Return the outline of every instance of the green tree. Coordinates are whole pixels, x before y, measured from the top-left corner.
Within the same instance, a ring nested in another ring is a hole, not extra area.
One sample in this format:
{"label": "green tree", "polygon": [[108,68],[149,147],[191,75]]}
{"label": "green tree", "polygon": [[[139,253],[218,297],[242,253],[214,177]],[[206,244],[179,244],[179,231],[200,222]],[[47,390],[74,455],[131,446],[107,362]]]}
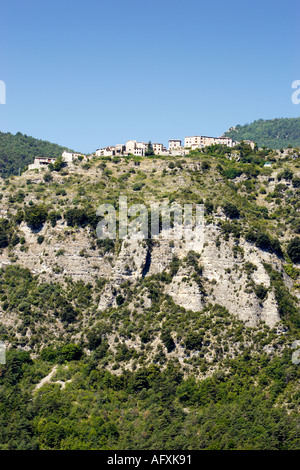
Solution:
{"label": "green tree", "polygon": [[295,176],[294,178],[293,176],[292,183],[293,187],[296,188],[300,188],[300,177]]}
{"label": "green tree", "polygon": [[167,328],[165,329],[163,329],[161,333],[161,339],[163,343],[167,349],[168,352],[170,352],[174,350],[176,346],[171,334],[170,330]]}
{"label": "green tree", "polygon": [[62,156],[59,156],[55,161],[53,165],[53,170],[56,171],[60,171],[65,165],[64,160],[63,162]]}
{"label": "green tree", "polygon": [[43,205],[33,204],[33,205],[25,208],[25,215],[24,219],[29,227],[36,229],[40,228],[46,221],[47,219],[48,211],[47,213],[47,208]]}
{"label": "green tree", "polygon": [[289,242],[287,249],[287,253],[292,261],[294,262],[292,263],[299,263],[300,261],[300,237],[296,237]]}
{"label": "green tree", "polygon": [[154,154],[153,147],[151,141],[149,141],[147,147],[147,149],[145,153],[146,156],[153,156]]}
{"label": "green tree", "polygon": [[239,218],[240,214],[240,212],[236,205],[232,203],[228,202],[223,205],[223,209],[226,216],[230,218]]}

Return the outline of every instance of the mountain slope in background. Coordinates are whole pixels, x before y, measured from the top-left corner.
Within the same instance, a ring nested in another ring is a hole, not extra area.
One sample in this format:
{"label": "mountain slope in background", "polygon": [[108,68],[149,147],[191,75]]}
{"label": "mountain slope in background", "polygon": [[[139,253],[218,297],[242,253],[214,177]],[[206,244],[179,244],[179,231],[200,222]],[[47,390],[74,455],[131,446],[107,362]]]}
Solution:
{"label": "mountain slope in background", "polygon": [[4,133],[0,132],[0,175],[4,178],[12,174],[18,174],[20,168],[21,172],[28,164],[32,163],[35,157],[40,156],[56,157],[60,156],[63,151],[68,149],[59,145],[23,134],[19,132],[14,135],[10,133]]}
{"label": "mountain slope in background", "polygon": [[230,129],[224,133],[224,136],[233,138],[238,141],[247,140],[255,141],[259,147],[267,146],[267,147],[275,149],[285,148],[290,145],[294,147],[300,146],[300,117],[296,118],[279,118],[268,120],[259,119],[250,124],[240,125]]}

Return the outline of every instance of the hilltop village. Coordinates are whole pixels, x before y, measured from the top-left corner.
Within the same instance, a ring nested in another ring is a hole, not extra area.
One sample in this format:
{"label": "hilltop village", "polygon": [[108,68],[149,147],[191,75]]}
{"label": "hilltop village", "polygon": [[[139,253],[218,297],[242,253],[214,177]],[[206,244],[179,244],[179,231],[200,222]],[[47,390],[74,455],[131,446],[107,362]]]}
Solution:
{"label": "hilltop village", "polygon": [[[234,147],[239,143],[231,138],[225,137],[211,137],[198,135],[200,136],[190,136],[184,138],[184,145],[181,139],[169,139],[169,144],[167,149],[162,143],[140,142],[134,140],[129,140],[124,144],[119,144],[98,149],[91,155],[108,157],[109,156],[126,156],[131,155],[145,157],[150,145],[155,155],[169,156],[182,156],[186,155],[192,150],[200,149],[204,147],[217,144],[226,146],[230,148]],[[28,170],[39,169],[55,162],[56,158],[40,157],[36,157],[33,163],[28,166]],[[86,159],[88,155],[64,151],[62,154],[62,160],[67,163],[79,158],[80,159]],[[255,146],[254,141],[246,140],[245,143],[250,145],[253,150]]]}
{"label": "hilltop village", "polygon": [[[190,150],[193,150],[216,144],[223,145],[232,148],[238,143],[231,138],[225,137],[209,137],[200,135],[198,136],[184,137],[184,143],[183,145],[181,139],[169,139],[169,145],[167,149],[162,143],[156,143],[158,142],[151,143],[152,148],[155,155],[166,155],[164,156],[173,155],[184,155],[188,154]],[[149,143],[141,142],[134,140],[130,140],[123,144],[119,144],[114,146],[110,146],[98,149],[94,152],[96,156],[108,156],[127,155],[132,154],[138,156],[144,156],[148,149]],[[254,149],[255,143],[251,141],[244,142],[248,144]]]}

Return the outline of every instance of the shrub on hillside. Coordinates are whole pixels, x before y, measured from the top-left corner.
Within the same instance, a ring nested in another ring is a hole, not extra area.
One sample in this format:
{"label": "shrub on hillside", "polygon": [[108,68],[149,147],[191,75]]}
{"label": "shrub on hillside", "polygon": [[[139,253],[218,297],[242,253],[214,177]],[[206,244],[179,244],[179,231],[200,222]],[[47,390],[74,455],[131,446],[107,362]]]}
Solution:
{"label": "shrub on hillside", "polygon": [[67,222],[68,226],[75,227],[85,227],[88,225],[95,229],[99,220],[100,220],[100,217],[96,215],[96,212],[92,210],[87,210],[83,208],[71,208],[73,209],[68,209],[65,214],[65,218]]}
{"label": "shrub on hillside", "polygon": [[293,173],[289,168],[285,168],[282,172],[280,172],[277,176],[278,181],[282,180],[280,179],[291,180],[293,177]]}
{"label": "shrub on hillside", "polygon": [[214,208],[214,206],[212,202],[208,200],[205,200],[204,205],[205,214],[211,214],[213,212]]}
{"label": "shrub on hillside", "polygon": [[237,169],[238,168],[233,167],[231,168],[225,169],[221,174],[225,177],[229,179],[234,179],[242,175],[242,171]]}
{"label": "shrub on hillside", "polygon": [[203,333],[196,332],[192,332],[187,335],[185,342],[186,349],[191,350],[200,350],[202,346],[203,338]]}
{"label": "shrub on hillside", "polygon": [[25,214],[24,219],[28,226],[34,229],[38,229],[39,228],[46,222],[48,213],[47,214],[47,209],[44,205],[40,204],[34,204],[25,208]]}
{"label": "shrub on hillside", "polygon": [[65,214],[65,216],[68,226],[74,227],[77,226],[82,227],[86,226],[88,222],[88,218],[86,212],[83,208],[71,208],[73,209],[68,209]]}
{"label": "shrub on hillside", "polygon": [[176,346],[174,341],[171,335],[171,333],[169,329],[166,329],[161,332],[161,339],[166,348],[169,353],[174,350]]}
{"label": "shrub on hillside", "polygon": [[300,188],[300,177],[294,177],[292,180],[292,184],[294,188]]}
{"label": "shrub on hillside", "polygon": [[264,300],[266,297],[268,290],[263,284],[260,284],[255,286],[254,291],[256,295],[260,300]]}
{"label": "shrub on hillside", "polygon": [[300,237],[296,237],[289,242],[287,249],[287,253],[290,258],[293,262],[294,263],[300,263]]}
{"label": "shrub on hillside", "polygon": [[232,219],[235,218],[239,218],[240,214],[240,212],[236,205],[233,204],[229,202],[228,202],[223,205],[223,209],[226,216]]}
{"label": "shrub on hillside", "polygon": [[251,230],[246,233],[246,240],[249,242],[253,243],[259,248],[263,250],[271,252],[277,254],[278,256],[282,256],[282,252],[281,247],[279,242],[276,238],[272,238],[267,234],[263,232]]}
{"label": "shrub on hillside", "polygon": [[9,220],[4,218],[0,218],[0,248],[4,248],[8,246],[9,245],[10,235],[10,225]]}

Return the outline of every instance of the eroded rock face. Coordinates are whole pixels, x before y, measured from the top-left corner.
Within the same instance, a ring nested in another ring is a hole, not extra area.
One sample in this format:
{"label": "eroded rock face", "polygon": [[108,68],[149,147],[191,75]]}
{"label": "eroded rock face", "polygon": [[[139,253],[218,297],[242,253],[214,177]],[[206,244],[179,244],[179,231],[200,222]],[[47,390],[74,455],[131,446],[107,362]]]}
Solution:
{"label": "eroded rock face", "polygon": [[[274,293],[270,286],[269,276],[262,262],[267,262],[278,267],[279,261],[277,257],[261,250],[246,242],[241,240],[240,249],[234,254],[234,242],[223,240],[217,248],[216,241],[220,233],[218,227],[209,224],[204,230],[204,238],[186,242],[182,240],[174,242],[170,248],[168,239],[157,240],[152,249],[149,274],[156,274],[168,268],[174,255],[183,260],[190,250],[200,254],[199,263],[203,268],[203,282],[207,294],[204,298],[198,285],[192,278],[192,272],[180,269],[170,284],[166,286],[165,292],[171,296],[174,302],[188,310],[199,311],[205,306],[205,302],[217,303],[227,308],[230,312],[251,326],[257,325],[261,321],[265,322],[268,326],[273,327],[280,319]],[[256,294],[246,286],[252,281],[257,285],[261,285],[268,289],[267,297],[263,300],[259,299]],[[255,269],[253,273],[247,274],[245,267],[247,262],[252,264]]]}
{"label": "eroded rock face", "polygon": [[177,274],[173,278],[172,282],[166,286],[165,293],[170,295],[175,303],[180,306],[185,308],[186,310],[197,311],[201,311],[204,306],[203,297],[197,284],[191,277],[191,270],[184,269],[180,269]]}
{"label": "eroded rock face", "polygon": [[[175,237],[174,229],[153,238],[150,243],[138,232],[124,239],[118,253],[111,252],[105,255],[100,254],[98,250],[91,248],[91,239],[88,229],[71,229],[59,223],[53,228],[47,223],[37,235],[22,222],[20,228],[26,240],[27,251],[22,251],[19,244],[13,251],[17,263],[30,269],[34,274],[38,274],[46,280],[59,280],[66,276],[90,282],[97,277],[104,277],[107,281],[99,302],[100,312],[116,304],[116,298],[121,286],[127,281],[134,283],[141,278],[168,271],[174,255],[179,259],[180,267],[176,274],[165,287],[165,293],[170,295],[175,303],[188,310],[199,311],[208,303],[219,304],[225,307],[240,319],[253,326],[262,321],[271,327],[280,321],[277,305],[268,274],[263,263],[267,262],[280,271],[282,270],[281,261],[275,255],[265,252],[241,239],[237,251],[233,240],[225,241],[220,234],[219,227],[208,224],[196,237],[187,239]],[[202,266],[202,283],[206,293],[205,298],[199,286],[193,277],[193,270],[187,268],[184,260],[191,250],[198,254],[198,264]],[[261,285],[268,290],[264,299],[258,298],[252,285]],[[12,260],[5,249],[1,255],[0,262],[3,267],[11,263]],[[246,263],[250,263],[255,269],[249,273],[246,268]],[[38,235],[44,235],[43,244],[37,242]],[[284,279],[288,283],[288,278]]]}
{"label": "eroded rock face", "polygon": [[146,265],[147,259],[148,247],[146,242],[139,232],[130,237],[126,237],[123,241],[121,249],[116,259],[110,275],[108,283],[106,284],[100,300],[98,308],[104,310],[112,306],[116,306],[116,296],[117,290],[122,284],[128,280],[132,282],[135,282],[143,276],[143,271]]}
{"label": "eroded rock face", "polygon": [[[89,236],[89,229],[83,229],[79,228],[73,229],[66,226],[64,222],[53,227],[47,223],[38,232],[30,229],[26,224],[22,222],[20,229],[26,241],[26,251],[21,251],[21,244],[14,249],[15,262],[29,269],[32,273],[40,275],[42,279],[47,281],[54,280],[60,281],[64,276],[71,277],[75,280],[81,279],[86,282],[91,282],[96,276],[103,277],[109,277],[111,272],[111,266],[106,256],[101,255],[98,250],[91,249],[91,240]],[[6,250],[1,254],[1,263],[11,263]],[[44,241],[40,245],[37,241],[38,236],[44,236]]]}
{"label": "eroded rock face", "polygon": [[[176,256],[183,262],[189,251],[193,251],[199,254],[198,264],[203,268],[202,280],[206,293],[204,297],[200,287],[193,278],[193,270],[182,265],[170,283],[165,285],[165,293],[170,295],[175,303],[188,310],[201,312],[206,303],[217,303],[225,307],[233,314],[250,326],[257,326],[261,321],[273,328],[280,320],[275,296],[270,284],[269,276],[262,262],[267,262],[278,266],[279,261],[276,256],[260,250],[248,243],[241,240],[238,251],[234,252],[234,241],[223,241],[216,247],[216,239],[220,235],[218,227],[211,225],[205,228],[204,237],[200,240],[189,241],[172,239],[172,234],[168,237],[156,237],[152,247],[150,261],[146,276],[160,273],[169,267],[173,257]],[[127,279],[136,280],[142,276],[147,257],[147,244],[136,239],[124,242],[112,272],[111,281],[106,287],[101,298],[99,308],[102,310],[114,304],[114,295],[111,289],[118,286]],[[258,298],[250,285],[261,285],[268,290],[264,299]],[[245,267],[250,262],[254,271],[249,273]],[[130,266],[129,273],[124,269],[126,265]]]}
{"label": "eroded rock face", "polygon": [[[263,260],[270,263],[279,262],[275,256],[258,249],[245,241],[241,241],[239,245],[242,251],[234,255],[233,248],[234,244],[229,242],[222,242],[218,249],[215,243],[217,228],[207,227],[207,232],[206,241],[201,258],[203,265],[203,276],[210,282],[211,288],[211,297],[218,303],[224,306],[233,314],[250,325],[255,326],[261,321],[267,322],[268,326],[273,327],[280,319],[275,298],[274,293],[270,287],[270,281],[269,276],[263,265]],[[263,301],[258,298],[255,293],[248,289],[247,286],[251,280],[257,285],[262,285],[269,290],[266,299]],[[256,269],[248,276],[245,267],[247,262],[252,264]]]}

